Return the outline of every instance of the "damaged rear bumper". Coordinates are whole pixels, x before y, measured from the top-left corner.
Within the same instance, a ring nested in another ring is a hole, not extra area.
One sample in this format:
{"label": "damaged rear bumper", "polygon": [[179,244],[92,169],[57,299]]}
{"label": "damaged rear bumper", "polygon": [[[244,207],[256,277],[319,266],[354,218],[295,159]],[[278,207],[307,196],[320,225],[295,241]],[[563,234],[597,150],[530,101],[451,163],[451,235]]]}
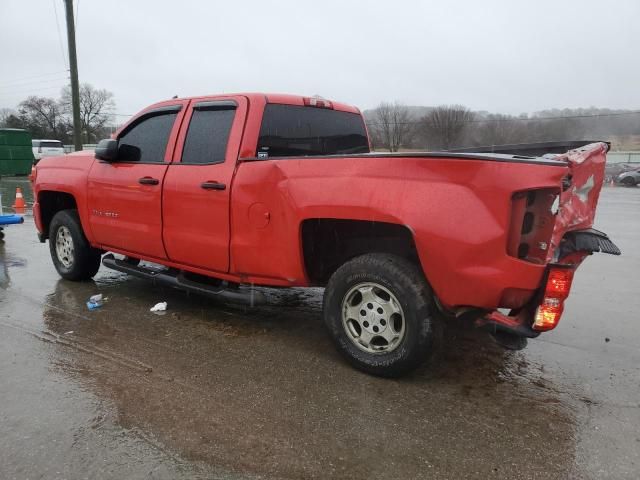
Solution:
{"label": "damaged rear bumper", "polygon": [[[559,256],[562,257],[558,261],[548,264],[542,284],[533,297],[524,307],[511,311],[507,314],[497,311],[490,312],[476,320],[476,326],[487,330],[492,333],[503,332],[519,337],[532,338],[539,336],[541,332],[555,328],[557,322],[550,328],[537,326],[537,315],[547,299],[549,276],[550,272],[556,269],[571,270],[571,276],[586,257],[598,252],[616,255],[620,255],[621,251],[604,232],[589,228],[588,229],[572,231],[565,234],[558,247]],[[558,321],[562,310],[562,305],[559,306]]]}

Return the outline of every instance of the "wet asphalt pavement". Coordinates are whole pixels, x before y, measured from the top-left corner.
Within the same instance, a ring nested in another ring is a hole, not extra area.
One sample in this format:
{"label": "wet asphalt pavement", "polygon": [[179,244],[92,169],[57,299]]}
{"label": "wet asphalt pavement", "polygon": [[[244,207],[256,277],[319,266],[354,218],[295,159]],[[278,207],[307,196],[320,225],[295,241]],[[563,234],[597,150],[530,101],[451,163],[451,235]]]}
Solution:
{"label": "wet asphalt pavement", "polygon": [[[0,244],[0,479],[196,478],[322,478],[351,479],[380,478],[586,478],[637,479],[640,474],[640,188],[604,188],[595,227],[607,231],[624,252],[622,257],[595,254],[578,271],[562,322],[556,330],[530,342],[522,352],[505,352],[484,334],[451,327],[445,334],[446,343],[430,365],[399,381],[374,378],[353,370],[338,356],[321,324],[321,290],[268,290],[269,306],[250,308],[221,303],[161,287],[102,268],[94,283],[73,283],[60,280],[50,261],[48,247],[37,242],[32,219],[27,215],[24,225],[7,228],[5,242]],[[26,180],[1,179],[4,207],[12,203],[15,185],[23,185],[28,201],[30,193]],[[109,298],[101,309],[89,311],[84,302],[95,292]],[[150,306],[165,300],[170,306],[164,315],[149,313]]]}

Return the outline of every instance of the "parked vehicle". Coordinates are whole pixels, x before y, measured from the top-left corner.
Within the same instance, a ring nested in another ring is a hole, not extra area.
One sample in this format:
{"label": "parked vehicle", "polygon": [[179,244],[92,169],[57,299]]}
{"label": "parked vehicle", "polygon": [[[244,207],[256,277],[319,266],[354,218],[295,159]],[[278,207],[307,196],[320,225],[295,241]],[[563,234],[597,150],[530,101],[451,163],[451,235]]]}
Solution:
{"label": "parked vehicle", "polygon": [[615,181],[620,184],[627,186],[634,186],[640,184],[640,169],[636,169],[634,170],[626,171],[616,176]]}
{"label": "parked vehicle", "polygon": [[32,146],[34,158],[36,163],[44,157],[53,156],[59,156],[64,155],[64,147],[62,142],[57,140],[52,140],[38,139],[36,140],[32,140]]}
{"label": "parked vehicle", "polygon": [[558,324],[576,267],[592,252],[621,253],[604,233],[591,229],[603,178],[607,143],[592,143],[549,158],[501,153],[370,153],[365,124],[358,108],[322,99],[284,95],[241,94],[174,99],[147,107],[93,152],[76,152],[61,158],[41,160],[34,173],[34,215],[41,242],[48,240],[53,263],[63,279],[84,280],[96,275],[101,263],[116,270],[222,299],[258,302],[262,295],[250,286],[324,286],[324,320],[337,347],[354,366],[375,375],[398,376],[418,366],[432,349],[437,324],[459,315],[492,332],[504,344],[516,348]]}
{"label": "parked vehicle", "polygon": [[640,168],[640,164],[636,163],[609,163],[609,153],[607,156],[607,163],[605,166],[605,183],[609,183],[612,181],[616,181],[616,178],[621,174],[630,171],[635,170]]}

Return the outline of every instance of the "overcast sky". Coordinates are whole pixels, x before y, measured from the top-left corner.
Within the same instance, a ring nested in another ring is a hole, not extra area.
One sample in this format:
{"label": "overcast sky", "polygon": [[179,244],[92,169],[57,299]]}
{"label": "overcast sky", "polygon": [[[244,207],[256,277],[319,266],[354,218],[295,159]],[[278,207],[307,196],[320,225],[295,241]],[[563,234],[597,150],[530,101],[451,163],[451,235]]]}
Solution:
{"label": "overcast sky", "polygon": [[[118,114],[133,114],[150,103],[172,97],[228,92],[253,91],[317,94],[367,109],[384,100],[397,100],[410,105],[463,104],[473,109],[516,114],[549,108],[590,106],[640,109],[640,0],[524,1],[475,1],[331,0],[313,1],[79,0],[77,34],[80,81],[114,92]],[[57,97],[66,80],[66,36],[63,0],[0,0],[0,107],[12,107],[31,94]]]}

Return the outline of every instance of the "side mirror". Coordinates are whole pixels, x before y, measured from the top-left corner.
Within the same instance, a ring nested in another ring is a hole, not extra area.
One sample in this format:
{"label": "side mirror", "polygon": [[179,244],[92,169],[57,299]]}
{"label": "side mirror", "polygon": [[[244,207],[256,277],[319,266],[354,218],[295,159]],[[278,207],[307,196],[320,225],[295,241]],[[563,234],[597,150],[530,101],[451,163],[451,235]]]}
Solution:
{"label": "side mirror", "polygon": [[117,140],[113,139],[102,139],[98,144],[95,149],[95,158],[101,160],[112,162],[116,160],[118,155],[118,144]]}

